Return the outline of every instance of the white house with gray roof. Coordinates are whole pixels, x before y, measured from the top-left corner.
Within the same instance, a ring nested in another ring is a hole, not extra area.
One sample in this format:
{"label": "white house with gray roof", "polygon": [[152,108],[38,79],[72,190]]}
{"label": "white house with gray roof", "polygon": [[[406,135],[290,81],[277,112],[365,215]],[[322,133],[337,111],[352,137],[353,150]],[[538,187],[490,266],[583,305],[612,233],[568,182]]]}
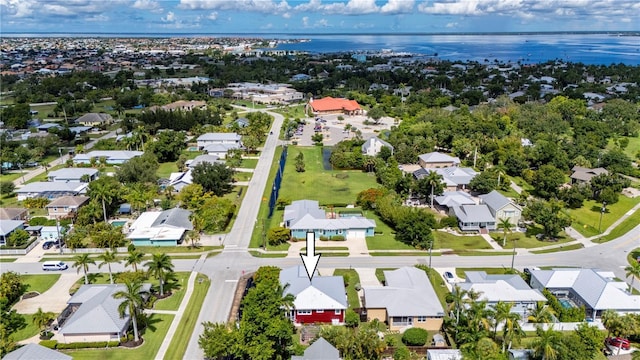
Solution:
{"label": "white house with gray roof", "polygon": [[[67,306],[57,320],[61,337],[60,342],[68,343],[77,342],[118,341],[125,335],[130,323],[130,316],[127,311],[124,317],[119,317],[118,306],[123,300],[114,298],[113,294],[127,289],[123,284],[111,284],[97,285],[82,285],[78,290],[67,302]],[[147,292],[151,288],[151,284],[143,284],[143,290]]]}
{"label": "white house with gray roof", "polygon": [[212,164],[217,163],[223,163],[224,165],[224,161],[221,161],[219,157],[215,155],[207,154],[202,154],[204,155],[200,155],[195,158],[191,160],[187,160],[185,164],[188,167],[192,169],[193,168],[202,163],[203,163],[207,162]]}
{"label": "white house with gray roof", "polygon": [[432,152],[430,153],[422,154],[418,156],[419,164],[422,168],[426,169],[433,168],[437,168],[452,167],[460,165],[460,159],[443,153],[437,152]]}
{"label": "white house with gray roof", "polygon": [[84,154],[78,154],[74,156],[73,161],[74,164],[90,164],[92,159],[98,161],[102,158],[104,158],[107,164],[114,165],[119,165],[124,163],[135,157],[142,156],[144,152],[140,151],[118,150],[97,150]]}
{"label": "white house with gray roof", "polygon": [[463,191],[445,191],[442,195],[434,197],[434,203],[438,205],[441,209],[447,211],[451,216],[454,215],[453,210],[454,207],[464,205],[476,205],[476,201],[467,193]]}
{"label": "white house with gray roof", "polygon": [[236,143],[217,143],[211,144],[205,146],[201,149],[207,154],[211,156],[215,156],[222,159],[226,157],[228,152],[231,150],[241,149],[243,145]]}
{"label": "white house with gray roof", "polygon": [[11,352],[6,354],[2,359],[3,360],[72,360],[72,357],[63,353],[57,351],[35,343],[30,343],[25,345],[24,345]]}
{"label": "white house with gray roof", "polygon": [[227,144],[241,146],[241,136],[233,131],[229,133],[207,133],[203,134],[197,138],[197,145],[199,150],[202,150],[206,147],[213,144]]}
{"label": "white house with gray roof", "polygon": [[393,155],[394,148],[391,144],[377,137],[372,137],[364,142],[361,148],[363,155],[371,156],[375,156],[380,152],[383,147],[388,147]]}
{"label": "white house with gray roof", "polygon": [[494,190],[487,194],[479,195],[480,204],[486,204],[495,220],[496,224],[502,219],[508,219],[510,223],[516,226],[520,221],[522,213],[522,208],[511,200],[495,190]]}
{"label": "white house with gray roof", "polygon": [[382,322],[387,322],[391,330],[400,330],[412,327],[417,327],[432,331],[439,331],[443,322],[444,310],[426,274],[423,270],[413,267],[403,267],[396,270],[388,270],[384,271],[386,286],[364,287],[364,301],[363,306],[367,311],[367,321],[377,319]]}
{"label": "white house with gray roof", "polygon": [[453,209],[454,214],[458,219],[458,225],[462,231],[477,231],[481,233],[486,233],[489,231],[495,230],[497,227],[495,218],[492,214],[488,206],[484,204],[480,205],[467,205],[455,206]]}
{"label": "white house with gray roof", "polygon": [[284,214],[284,226],[291,230],[291,236],[295,238],[306,238],[306,232],[314,232],[317,238],[323,237],[342,236],[346,239],[356,238],[363,238],[374,235],[376,224],[374,220],[368,219],[359,214],[352,213],[346,214],[339,214],[334,218],[327,216],[326,212],[319,207],[318,201],[310,200],[298,200],[285,207]]}
{"label": "white house with gray roof", "polygon": [[[54,182],[89,182],[97,179],[99,175],[99,171],[97,169],[89,168],[65,168],[49,172],[48,177],[49,181]],[[83,181],[84,179],[89,181]]]}
{"label": "white house with gray roof", "polygon": [[451,166],[453,167],[435,168],[421,168],[416,170],[413,174],[416,179],[420,179],[426,176],[431,172],[435,172],[442,177],[442,181],[445,186],[445,190],[450,191],[464,190],[478,173],[470,168]]}
{"label": "white house with gray roof", "polygon": [[188,230],[193,230],[193,226],[190,219],[191,212],[187,210],[179,208],[174,208],[163,211],[146,212],[142,213],[130,227],[130,232],[127,237],[136,246],[177,246],[182,242],[185,234]]}
{"label": "white house with gray roof", "polygon": [[15,190],[19,202],[29,198],[43,197],[49,199],[53,199],[64,196],[74,196],[86,193],[88,183],[78,182],[34,182],[25,185]]}
{"label": "white house with gray roof", "polygon": [[587,318],[600,318],[604,310],[613,310],[620,313],[640,313],[640,295],[633,295],[628,292],[628,285],[624,282],[616,280],[614,273],[591,269],[569,268],[559,268],[551,270],[531,270],[531,286],[536,289],[541,290],[546,288],[558,298],[564,306],[585,306]]}
{"label": "white house with gray roof", "polygon": [[339,276],[321,276],[316,273],[311,282],[307,275],[306,270],[303,266],[299,265],[294,267],[288,268],[281,270],[279,277],[280,284],[285,288],[285,295],[290,294],[294,296],[293,309],[287,311],[287,315],[295,324],[316,323],[330,323],[336,325],[344,323],[344,318],[346,310],[348,306],[345,286],[343,277]]}
{"label": "white house with gray roof", "polygon": [[24,229],[24,221],[20,220],[0,220],[0,245],[6,245],[6,239],[15,231],[20,229]]}
{"label": "white house with gray roof", "polygon": [[304,356],[292,356],[291,360],[341,360],[339,352],[335,347],[326,340],[324,338],[320,337],[304,351]]}
{"label": "white house with gray roof", "polygon": [[499,302],[512,303],[513,306],[510,312],[520,314],[522,319],[526,319],[530,311],[535,308],[537,302],[546,302],[547,300],[538,289],[533,289],[518,275],[490,275],[483,271],[468,271],[466,274],[465,282],[457,283],[460,289],[468,291],[472,290],[480,294],[479,301],[487,301],[487,306],[493,306]]}

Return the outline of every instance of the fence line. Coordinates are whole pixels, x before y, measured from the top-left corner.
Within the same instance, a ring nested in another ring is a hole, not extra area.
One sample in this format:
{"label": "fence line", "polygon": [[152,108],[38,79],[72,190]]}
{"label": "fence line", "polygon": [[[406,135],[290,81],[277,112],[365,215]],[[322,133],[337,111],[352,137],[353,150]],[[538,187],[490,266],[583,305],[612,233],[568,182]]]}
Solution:
{"label": "fence line", "polygon": [[287,153],[288,147],[284,146],[284,148],[280,158],[279,163],[278,171],[274,180],[273,186],[272,186],[270,198],[269,203],[269,209],[268,218],[272,217],[276,203],[278,197],[282,179],[287,157]]}

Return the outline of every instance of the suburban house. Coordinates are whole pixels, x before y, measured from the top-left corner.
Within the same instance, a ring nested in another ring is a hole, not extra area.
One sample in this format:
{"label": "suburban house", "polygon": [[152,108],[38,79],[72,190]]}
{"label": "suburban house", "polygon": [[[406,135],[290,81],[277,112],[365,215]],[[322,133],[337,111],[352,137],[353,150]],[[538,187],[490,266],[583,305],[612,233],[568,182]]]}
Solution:
{"label": "suburban house", "polygon": [[413,327],[417,327],[432,331],[439,331],[442,326],[444,314],[444,310],[426,274],[423,270],[413,267],[403,267],[396,270],[388,270],[384,271],[386,286],[367,287],[363,288],[364,294],[364,306],[367,312],[367,322],[375,319],[388,324],[390,330],[395,331]]}
{"label": "suburban house", "polygon": [[512,303],[513,306],[510,312],[520,314],[522,319],[526,319],[530,310],[534,309],[537,302],[546,302],[547,300],[539,290],[533,289],[517,274],[507,275],[489,275],[483,271],[468,271],[466,274],[465,282],[457,283],[460,289],[468,291],[472,290],[480,294],[479,301],[487,301],[487,306],[493,306],[499,302]]}
{"label": "suburban house", "polygon": [[467,193],[463,191],[445,191],[442,195],[434,197],[434,202],[437,206],[438,210],[446,212],[450,216],[455,216],[454,208],[464,205],[476,205],[476,201]]}
{"label": "suburban house", "polygon": [[246,117],[242,117],[236,119],[227,125],[228,128],[234,128],[232,127],[243,128],[248,127],[250,123],[249,119],[245,118]]}
{"label": "suburban house", "polygon": [[76,123],[81,124],[87,126],[95,127],[103,125],[107,125],[112,124],[114,120],[110,114],[104,113],[87,113],[76,120]]}
{"label": "suburban house", "polygon": [[419,155],[419,164],[422,168],[426,169],[435,168],[452,167],[459,166],[461,162],[458,157],[453,157],[449,155],[443,153],[437,152],[428,153]]}
{"label": "suburban house", "polygon": [[225,163],[221,161],[220,161],[218,156],[214,155],[206,154],[202,154],[204,155],[200,155],[195,158],[191,160],[187,160],[185,164],[187,167],[191,168],[191,169],[200,164],[203,163],[207,162],[212,164],[217,163]]}
{"label": "suburban house", "polygon": [[453,167],[435,168],[421,168],[416,170],[413,174],[416,179],[420,179],[426,176],[431,172],[435,172],[442,177],[442,181],[445,185],[445,190],[448,191],[464,190],[478,173],[470,168],[451,166]]}
{"label": "suburban house", "polygon": [[532,270],[530,283],[532,287],[539,290],[546,289],[556,296],[564,306],[585,306],[587,318],[600,318],[604,310],[613,310],[620,313],[640,313],[640,295],[633,295],[628,292],[628,285],[624,282],[616,280],[616,276],[611,272],[606,272],[595,269],[565,268],[559,268],[551,270]]}
{"label": "suburban house", "polygon": [[326,212],[319,207],[318,201],[310,200],[298,200],[285,207],[284,214],[284,226],[290,229],[292,238],[306,238],[306,232],[315,232],[316,238],[338,236],[342,236],[346,239],[357,238],[363,238],[369,236],[373,236],[376,225],[374,220],[369,219],[357,214],[341,214],[334,218],[327,216]]}
{"label": "suburban house", "polygon": [[61,218],[65,218],[70,216],[74,216],[78,212],[79,208],[88,203],[90,198],[86,196],[64,196],[56,199],[51,202],[45,206],[47,211],[49,219]]}
{"label": "suburban house", "polygon": [[15,231],[19,229],[24,229],[24,222],[20,220],[0,220],[0,245],[6,245],[6,241],[9,236]]}
{"label": "suburban house", "polygon": [[325,338],[320,337],[304,351],[304,356],[292,356],[290,360],[341,360],[339,352],[334,346],[324,339]]}
{"label": "suburban house", "polygon": [[222,159],[226,158],[227,154],[230,150],[241,149],[243,145],[239,144],[211,144],[206,146],[202,149],[206,154],[217,157]]}
{"label": "suburban house", "polygon": [[30,343],[22,346],[11,352],[6,354],[2,359],[5,360],[34,360],[38,359],[55,360],[72,360],[72,357],[63,353],[57,351],[35,343]]}
{"label": "suburban house", "polygon": [[87,168],[65,168],[49,172],[48,177],[49,181],[54,182],[90,182],[97,179],[99,175],[99,171],[97,169]]}
{"label": "suburban house", "polygon": [[42,226],[40,229],[40,238],[43,240],[56,240],[56,241],[64,235],[66,231],[67,230],[65,226],[61,225],[59,226]]}
{"label": "suburban house", "polygon": [[191,173],[192,169],[191,168],[184,172],[179,172],[171,173],[169,177],[169,181],[168,186],[172,186],[175,192],[179,192],[186,186],[192,184],[192,178]]}
{"label": "suburban house", "polygon": [[234,132],[232,133],[207,133],[203,134],[197,138],[197,144],[198,150],[204,150],[208,145],[212,145],[214,144],[218,145],[222,144],[227,145],[236,145],[235,148],[239,148],[242,146],[241,141],[241,136]]}
{"label": "suburban house", "polygon": [[29,198],[43,197],[49,199],[54,199],[63,196],[73,196],[86,193],[88,183],[76,182],[34,182],[25,185],[22,187],[15,190],[19,202]]}
{"label": "suburban house", "polygon": [[155,111],[159,109],[167,111],[174,111],[178,110],[183,111],[191,111],[194,109],[206,110],[208,104],[204,101],[190,101],[180,100],[172,103],[160,106],[152,106],[147,109],[150,111]]}
{"label": "suburban house", "polygon": [[497,191],[494,190],[487,194],[479,195],[480,200],[480,204],[484,204],[487,205],[491,213],[494,217],[496,223],[499,223],[503,219],[509,219],[510,223],[517,226],[520,221],[522,212],[522,208],[506,197]]}
{"label": "suburban house", "polygon": [[304,266],[299,265],[294,267],[288,268],[281,270],[279,277],[280,284],[285,288],[285,295],[290,294],[295,297],[293,305],[293,309],[287,311],[287,315],[295,324],[316,323],[330,323],[336,325],[344,323],[344,318],[346,310],[348,306],[345,286],[343,277],[339,276],[319,276],[317,273],[310,282]]}
{"label": "suburban house", "polygon": [[457,349],[427,349],[427,360],[462,360],[463,358],[461,350]]}
{"label": "suburban house", "polygon": [[130,227],[130,232],[127,237],[136,246],[177,246],[182,242],[185,234],[188,230],[193,230],[193,226],[190,219],[191,212],[187,210],[179,208],[174,208],[168,210],[142,213]]}
{"label": "suburban house", "polygon": [[24,208],[7,208],[1,207],[0,210],[0,220],[25,220],[29,217],[29,213],[28,209]]}
{"label": "suburban house", "polygon": [[357,101],[340,98],[325,97],[321,99],[310,99],[306,109],[311,109],[313,113],[317,115],[326,114],[335,114],[358,115],[364,113]]}
{"label": "suburban house", "polygon": [[455,206],[453,209],[454,214],[458,219],[458,224],[461,231],[477,231],[484,234],[497,229],[496,221],[488,206],[484,204],[480,205],[467,205]]}
{"label": "suburban house", "polygon": [[[67,302],[67,306],[58,317],[57,321],[61,338],[59,342],[67,343],[80,342],[113,341],[119,341],[121,337],[125,335],[129,327],[131,318],[128,312],[121,318],[118,311],[118,306],[123,300],[114,298],[113,294],[127,289],[123,284],[108,284],[94,285],[82,285],[78,290]],[[147,283],[143,285],[143,291],[149,291],[152,285]]]}
{"label": "suburban house", "polygon": [[105,158],[106,163],[112,165],[117,165],[122,164],[131,159],[135,157],[144,155],[142,151],[116,150],[98,150],[92,151],[86,154],[78,154],[74,156],[73,160],[74,164],[91,164],[91,159],[95,159],[95,161],[99,161],[101,158]]}
{"label": "suburban house", "polygon": [[572,184],[579,183],[589,183],[593,177],[603,174],[608,174],[608,171],[602,167],[590,169],[592,168],[586,168],[575,165],[572,169],[572,175],[570,176]]}
{"label": "suburban house", "polygon": [[393,153],[394,147],[386,141],[382,140],[377,137],[373,137],[364,142],[361,148],[363,155],[375,156],[381,151],[382,147],[386,147],[390,149],[392,155]]}

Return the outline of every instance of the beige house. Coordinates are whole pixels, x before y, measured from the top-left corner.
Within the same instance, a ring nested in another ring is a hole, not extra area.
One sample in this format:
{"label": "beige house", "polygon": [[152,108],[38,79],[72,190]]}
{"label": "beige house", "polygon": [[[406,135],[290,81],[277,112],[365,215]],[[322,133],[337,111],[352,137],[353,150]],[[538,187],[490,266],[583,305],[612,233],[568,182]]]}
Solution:
{"label": "beige house", "polygon": [[480,204],[486,204],[495,220],[496,224],[499,224],[500,220],[505,218],[509,220],[511,224],[516,225],[519,223],[522,216],[522,208],[506,197],[501,194],[498,191],[494,190],[488,194],[480,195]]}
{"label": "beige house", "polygon": [[114,121],[111,115],[104,113],[87,113],[76,120],[76,123],[81,124],[85,126],[98,126],[105,125],[105,126],[110,124]]}
{"label": "beige house", "polygon": [[405,267],[392,271],[384,271],[386,286],[364,287],[364,306],[367,312],[367,321],[377,319],[388,324],[390,330],[397,331],[413,327],[423,328],[429,331],[439,331],[442,326],[444,314],[444,310],[428,278],[423,270],[413,267]]}
{"label": "beige house", "polygon": [[28,209],[24,208],[0,208],[0,220],[26,220],[28,217],[29,213]]}
{"label": "beige house", "polygon": [[49,203],[46,207],[48,214],[49,219],[61,218],[65,218],[72,215],[77,214],[79,208],[86,204],[89,200],[89,197],[85,196],[64,196],[56,199]]}
{"label": "beige house", "polygon": [[435,152],[428,153],[419,155],[419,164],[423,169],[439,168],[452,167],[460,165],[460,159],[457,157],[453,157],[449,155],[443,153]]}

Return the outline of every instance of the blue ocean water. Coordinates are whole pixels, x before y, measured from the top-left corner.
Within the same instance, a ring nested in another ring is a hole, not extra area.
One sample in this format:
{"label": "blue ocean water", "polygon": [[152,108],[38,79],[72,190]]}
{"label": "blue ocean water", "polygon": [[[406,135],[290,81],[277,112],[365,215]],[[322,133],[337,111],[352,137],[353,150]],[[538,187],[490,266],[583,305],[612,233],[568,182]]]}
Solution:
{"label": "blue ocean water", "polygon": [[309,39],[309,42],[278,44],[277,49],[307,51],[311,53],[356,52],[378,52],[384,49],[400,52],[429,55],[437,54],[438,59],[451,60],[487,62],[499,61],[506,62],[539,63],[557,59],[569,62],[581,62],[587,64],[609,65],[621,63],[629,65],[640,65],[640,36],[608,34],[489,34],[469,35],[447,34],[445,35],[314,35],[297,37]]}

